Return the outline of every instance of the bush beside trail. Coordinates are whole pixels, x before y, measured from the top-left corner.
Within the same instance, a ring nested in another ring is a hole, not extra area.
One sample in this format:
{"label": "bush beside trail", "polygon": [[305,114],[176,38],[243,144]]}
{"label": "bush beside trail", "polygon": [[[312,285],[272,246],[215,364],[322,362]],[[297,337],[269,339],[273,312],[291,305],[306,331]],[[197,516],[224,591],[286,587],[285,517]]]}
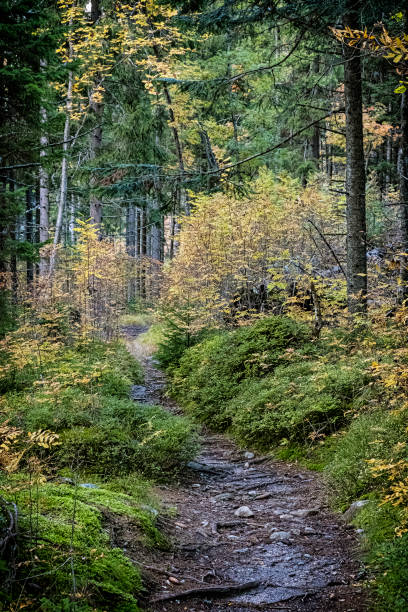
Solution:
{"label": "bush beside trail", "polygon": [[0,539],[7,534],[7,516],[17,511],[19,529],[18,548],[6,547],[0,569],[0,600],[6,602],[19,601],[25,608],[47,612],[106,610],[117,612],[138,612],[144,588],[139,570],[110,536],[113,525],[125,525],[134,545],[139,547],[142,555],[146,547],[167,548],[168,542],[156,525],[159,505],[146,478],[166,480],[173,477],[197,453],[198,439],[194,427],[186,418],[171,415],[161,407],[138,404],[129,399],[131,384],[143,384],[142,367],[128,352],[122,342],[104,342],[89,339],[70,342],[54,338],[42,342],[39,359],[32,349],[31,340],[18,330],[8,339],[0,364],[0,388],[4,391],[1,399],[0,430],[3,443],[0,452],[0,500]]}
{"label": "bush beside trail", "polygon": [[285,317],[266,317],[236,330],[207,333],[207,338],[184,351],[169,368],[172,393],[192,416],[219,431],[227,432],[243,445],[269,452],[279,458],[302,463],[312,468],[323,470],[331,492],[333,505],[343,511],[354,501],[363,499],[368,501],[353,522],[364,530],[363,538],[369,564],[376,578],[374,585],[378,598],[378,608],[404,612],[408,608],[407,574],[400,561],[408,555],[408,459],[406,437],[408,422],[407,394],[408,354],[403,336],[395,328],[365,329],[357,332],[343,328],[325,330],[320,339],[313,339],[306,326]]}

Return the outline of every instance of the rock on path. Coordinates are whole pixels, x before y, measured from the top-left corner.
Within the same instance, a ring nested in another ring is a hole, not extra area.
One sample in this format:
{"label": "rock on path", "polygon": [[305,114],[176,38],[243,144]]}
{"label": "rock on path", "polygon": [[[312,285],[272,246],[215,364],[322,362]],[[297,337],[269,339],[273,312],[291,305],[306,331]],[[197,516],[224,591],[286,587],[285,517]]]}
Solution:
{"label": "rock on path", "polygon": [[[356,558],[358,542],[356,532],[328,509],[320,476],[289,464],[249,457],[250,453],[240,450],[226,437],[204,432],[202,452],[190,465],[180,483],[157,488],[165,507],[178,510],[175,518],[166,517],[166,527],[174,546],[170,552],[155,554],[143,564],[151,595],[147,608],[152,612],[172,612],[176,610],[192,612],[211,611],[249,612],[254,610],[325,611],[361,612],[369,608],[361,582],[362,570]],[[140,387],[136,392],[137,400],[158,403],[175,412],[180,410],[164,397],[165,379],[148,356],[145,360],[146,386],[142,399]],[[230,585],[247,585],[242,592],[215,594],[210,589]]]}

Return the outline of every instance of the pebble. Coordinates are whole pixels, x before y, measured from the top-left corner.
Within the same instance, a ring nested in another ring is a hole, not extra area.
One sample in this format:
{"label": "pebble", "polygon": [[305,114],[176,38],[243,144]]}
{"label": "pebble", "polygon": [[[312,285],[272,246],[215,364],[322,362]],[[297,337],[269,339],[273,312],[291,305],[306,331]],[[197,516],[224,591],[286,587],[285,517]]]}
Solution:
{"label": "pebble", "polygon": [[272,533],[268,538],[272,541],[278,542],[287,543],[291,541],[292,536],[291,532],[281,531],[277,531]]}
{"label": "pebble", "polygon": [[344,512],[343,517],[346,522],[351,522],[363,507],[369,503],[369,500],[360,500],[353,502],[348,509]]}
{"label": "pebble", "polygon": [[197,483],[195,483],[191,485],[193,489],[194,488],[200,488],[201,486],[201,484]]}
{"label": "pebble", "polygon": [[229,500],[233,498],[233,494],[231,493],[225,492],[227,493],[222,493],[213,497],[212,499],[216,501],[220,501]]}
{"label": "pebble", "polygon": [[149,505],[142,504],[140,507],[141,509],[146,511],[150,513],[154,516],[157,516],[158,514],[158,510],[155,508]]}
{"label": "pebble", "polygon": [[255,457],[254,453],[247,451],[246,451],[244,455],[244,457],[248,460],[250,460],[254,458]]}
{"label": "pebble", "polygon": [[254,516],[254,512],[247,506],[242,506],[235,510],[234,515],[237,517],[244,518],[248,518]]}
{"label": "pebble", "polygon": [[233,550],[233,553],[239,554],[240,553],[246,553],[251,549],[247,548],[240,548],[242,549],[237,549]]}

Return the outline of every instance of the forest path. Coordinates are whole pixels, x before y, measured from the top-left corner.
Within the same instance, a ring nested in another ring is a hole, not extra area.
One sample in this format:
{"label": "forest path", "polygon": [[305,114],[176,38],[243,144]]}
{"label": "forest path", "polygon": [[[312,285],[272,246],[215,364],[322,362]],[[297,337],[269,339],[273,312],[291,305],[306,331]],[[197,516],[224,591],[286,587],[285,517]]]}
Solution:
{"label": "forest path", "polygon": [[[273,461],[240,449],[226,437],[203,431],[201,454],[188,466],[180,482],[157,488],[165,509],[177,509],[176,518],[166,518],[166,529],[173,543],[172,551],[155,553],[143,562],[145,576],[151,589],[151,596],[147,607],[152,612],[186,611],[190,612],[213,611],[247,612],[255,610],[322,611],[360,612],[368,609],[366,594],[359,581],[361,569],[355,558],[358,542],[356,533],[328,508],[320,475],[291,464]],[[166,378],[157,368],[148,350],[137,337],[147,329],[128,325],[123,331],[131,352],[142,361],[145,372],[145,386],[134,386],[132,396],[136,401],[159,404],[180,415],[180,409],[165,396]]]}

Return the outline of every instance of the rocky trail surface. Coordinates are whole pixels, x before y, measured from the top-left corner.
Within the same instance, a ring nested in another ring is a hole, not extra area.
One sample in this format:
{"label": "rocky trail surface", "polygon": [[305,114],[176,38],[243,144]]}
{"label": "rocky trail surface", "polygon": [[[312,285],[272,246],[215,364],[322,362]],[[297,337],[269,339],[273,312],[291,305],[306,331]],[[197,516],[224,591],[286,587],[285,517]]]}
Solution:
{"label": "rocky trail surface", "polygon": [[[254,610],[323,611],[363,611],[369,608],[361,581],[363,572],[356,558],[358,539],[355,531],[329,510],[320,476],[291,464],[279,462],[240,449],[226,437],[203,431],[201,455],[191,462],[179,482],[159,487],[159,494],[169,512],[165,519],[165,528],[173,544],[170,552],[152,553],[151,558],[143,560],[142,567],[151,593],[146,608],[153,612],[187,611],[191,612],[214,611],[250,612]],[[177,414],[181,412],[165,395],[165,378],[137,338],[146,328],[128,326],[124,331],[131,351],[142,360],[145,370],[145,386],[134,386],[132,394],[135,401],[160,404]],[[171,519],[174,507],[177,511]]]}

